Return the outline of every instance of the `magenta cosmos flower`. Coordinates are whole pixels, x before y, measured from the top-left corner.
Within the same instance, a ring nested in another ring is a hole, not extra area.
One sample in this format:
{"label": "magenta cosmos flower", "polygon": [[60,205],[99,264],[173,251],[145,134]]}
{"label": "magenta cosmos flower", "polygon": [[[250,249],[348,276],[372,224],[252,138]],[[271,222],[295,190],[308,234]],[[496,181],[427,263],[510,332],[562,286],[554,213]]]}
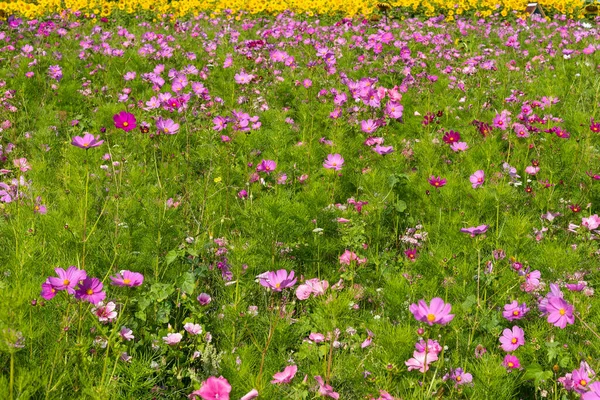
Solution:
{"label": "magenta cosmos flower", "polygon": [[97,147],[103,144],[104,140],[99,140],[99,136],[95,137],[89,133],[85,133],[83,137],[77,136],[73,137],[71,144],[75,146],[86,150],[90,148]]}
{"label": "magenta cosmos flower", "polygon": [[454,143],[456,143],[460,141],[461,137],[459,133],[454,131],[450,130],[443,136],[442,140],[446,143],[450,145]]}
{"label": "magenta cosmos flower", "polygon": [[273,384],[290,383],[296,374],[298,369],[296,365],[289,365],[281,372],[275,373],[273,376],[273,380],[270,382]]}
{"label": "magenta cosmos flower", "polygon": [[546,311],[549,313],[547,318],[548,322],[559,328],[564,329],[567,324],[574,324],[574,314],[573,316],[574,307],[568,303],[561,297],[551,297],[548,301],[546,307]]}
{"label": "magenta cosmos flower", "polygon": [[137,127],[136,120],[134,115],[125,111],[121,111],[121,112],[113,116],[113,120],[116,128],[124,130],[125,132],[129,132]]}
{"label": "magenta cosmos flower", "polygon": [[588,386],[589,391],[583,394],[582,393],[581,399],[584,400],[600,400],[600,382],[594,382]]}
{"label": "magenta cosmos flower", "polygon": [[323,164],[323,167],[327,169],[340,170],[341,170],[344,163],[344,160],[341,155],[336,153],[337,154],[329,154]]}
{"label": "magenta cosmos flower", "polygon": [[468,373],[465,373],[462,368],[457,368],[453,370],[448,374],[446,374],[443,378],[444,381],[450,379],[455,381],[455,386],[463,385],[467,384],[472,383],[472,374]]}
{"label": "magenta cosmos flower", "polygon": [[197,298],[198,302],[203,306],[208,305],[211,301],[211,296],[205,293],[201,293]]}
{"label": "magenta cosmos flower", "polygon": [[504,306],[503,317],[510,321],[518,320],[524,317],[529,310],[525,303],[519,304],[516,300]]}
{"label": "magenta cosmos flower", "polygon": [[61,268],[55,268],[55,271],[58,277],[49,277],[47,281],[52,287],[56,291],[66,290],[70,294],[75,294],[75,288],[79,283],[87,278],[86,270],[81,270],[74,266],[70,266],[66,271]]}
{"label": "magenta cosmos flower", "polygon": [[121,286],[130,286],[128,287],[140,286],[144,280],[144,276],[140,273],[134,272],[127,270],[123,270],[118,274],[114,276],[110,277],[112,285]]}
{"label": "magenta cosmos flower", "polygon": [[173,345],[177,344],[182,340],[183,336],[181,333],[168,333],[166,337],[161,338],[165,341],[165,343],[169,345]]}
{"label": "magenta cosmos flower", "polygon": [[518,369],[521,367],[519,359],[515,356],[513,355],[506,355],[503,361],[502,365],[507,368],[512,369]]}
{"label": "magenta cosmos flower", "polygon": [[176,123],[171,119],[166,119],[166,120],[159,117],[159,118],[156,123],[156,126],[160,133],[172,135],[177,133],[180,127],[180,125]]}
{"label": "magenta cosmos flower", "polygon": [[428,181],[430,185],[431,185],[437,188],[445,186],[447,182],[447,180],[438,176],[439,177],[431,176]]}
{"label": "magenta cosmos flower", "polygon": [[461,227],[460,232],[465,233],[467,233],[471,235],[471,237],[475,237],[477,235],[485,233],[488,230],[489,226],[487,225],[481,225],[476,227],[462,228]]}
{"label": "magenta cosmos flower", "polygon": [[485,175],[483,170],[478,170],[472,175],[471,175],[469,179],[472,185],[472,188],[476,189],[477,188],[483,184],[485,180]]}
{"label": "magenta cosmos flower", "polygon": [[521,328],[517,326],[513,326],[512,330],[508,328],[504,329],[503,333],[499,340],[501,344],[501,347],[504,351],[509,352],[516,350],[520,346],[525,344],[524,332]]}
{"label": "magenta cosmos flower", "polygon": [[418,321],[426,322],[431,326],[434,324],[446,325],[454,318],[454,314],[450,314],[451,308],[450,303],[446,303],[440,298],[437,297],[432,299],[429,307],[424,300],[419,300],[417,304],[412,303],[409,307],[410,311]]}
{"label": "magenta cosmos flower", "polygon": [[229,400],[230,398],[231,386],[227,380],[221,376],[220,378],[214,377],[210,377],[202,383],[201,389],[195,391],[189,395],[189,399],[194,400],[199,397],[204,400]]}
{"label": "magenta cosmos flower", "polygon": [[283,289],[291,287],[296,283],[296,279],[294,277],[294,271],[291,271],[288,276],[288,272],[284,269],[282,269],[274,272],[270,271],[266,272],[257,276],[259,283],[263,286],[271,289],[280,293]]}
{"label": "magenta cosmos flower", "polygon": [[268,174],[273,171],[275,170],[277,165],[275,161],[271,160],[267,160],[263,159],[257,166],[256,171],[259,172],[264,172]]}
{"label": "magenta cosmos flower", "polygon": [[86,278],[80,283],[78,288],[75,292],[75,297],[80,300],[89,302],[95,305],[99,303],[105,299],[106,294],[103,290],[103,284],[99,279],[95,278]]}

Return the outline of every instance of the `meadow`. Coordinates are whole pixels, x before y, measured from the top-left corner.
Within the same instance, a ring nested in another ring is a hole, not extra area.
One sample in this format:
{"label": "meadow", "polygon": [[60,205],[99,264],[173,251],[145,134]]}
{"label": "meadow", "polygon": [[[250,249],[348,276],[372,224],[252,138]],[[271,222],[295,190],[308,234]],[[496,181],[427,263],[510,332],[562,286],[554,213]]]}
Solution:
{"label": "meadow", "polygon": [[224,10],[165,16],[146,11],[130,14],[111,7],[107,16],[88,11],[37,13],[21,4],[20,14],[10,15],[0,25],[0,368],[0,398],[5,399],[484,399],[600,399],[600,316],[595,288],[600,272],[600,19],[555,15],[526,17],[508,8],[483,15],[418,15],[403,9],[348,17],[288,11],[277,14]]}

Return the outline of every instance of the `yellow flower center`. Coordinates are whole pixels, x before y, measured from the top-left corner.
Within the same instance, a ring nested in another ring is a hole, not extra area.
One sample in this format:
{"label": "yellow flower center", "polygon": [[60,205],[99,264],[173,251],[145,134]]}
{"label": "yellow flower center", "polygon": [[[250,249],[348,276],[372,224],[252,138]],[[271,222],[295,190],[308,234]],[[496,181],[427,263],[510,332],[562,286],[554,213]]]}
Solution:
{"label": "yellow flower center", "polygon": [[123,122],[123,126],[126,127],[130,126],[129,125],[129,123],[127,122]]}
{"label": "yellow flower center", "polygon": [[461,376],[457,376],[456,379],[457,382],[459,382],[463,379],[462,378]]}
{"label": "yellow flower center", "polygon": [[559,312],[561,316],[565,315],[565,311],[566,313],[565,309],[562,309],[562,307],[559,311]]}
{"label": "yellow flower center", "polygon": [[88,295],[92,295],[94,293],[92,289],[87,289],[86,294]]}
{"label": "yellow flower center", "polygon": [[507,364],[510,368],[514,367],[514,363],[512,362],[508,362],[508,364]]}
{"label": "yellow flower center", "polygon": [[427,320],[431,322],[435,320],[435,315],[430,313],[430,314],[427,315]]}
{"label": "yellow flower center", "polygon": [[517,343],[517,339],[515,338],[514,337],[511,341],[512,344],[516,344]]}
{"label": "yellow flower center", "polygon": [[66,279],[64,280],[63,281],[63,285],[67,286],[68,285],[70,284],[70,280]]}
{"label": "yellow flower center", "polygon": [[275,284],[276,289],[277,288],[280,288],[281,284],[279,283]]}
{"label": "yellow flower center", "polygon": [[519,314],[519,311],[515,310],[514,312],[513,310],[513,315],[516,316],[520,315]]}
{"label": "yellow flower center", "polygon": [[581,379],[579,383],[581,386],[585,386],[587,385],[587,381],[583,379]]}
{"label": "yellow flower center", "polygon": [[168,128],[164,128],[164,132],[167,133],[169,133],[169,129]]}
{"label": "yellow flower center", "polygon": [[127,285],[131,283],[131,280],[129,279],[125,279],[124,278],[123,283]]}
{"label": "yellow flower center", "polygon": [[85,142],[83,143],[83,147],[88,147],[89,145],[89,143]]}

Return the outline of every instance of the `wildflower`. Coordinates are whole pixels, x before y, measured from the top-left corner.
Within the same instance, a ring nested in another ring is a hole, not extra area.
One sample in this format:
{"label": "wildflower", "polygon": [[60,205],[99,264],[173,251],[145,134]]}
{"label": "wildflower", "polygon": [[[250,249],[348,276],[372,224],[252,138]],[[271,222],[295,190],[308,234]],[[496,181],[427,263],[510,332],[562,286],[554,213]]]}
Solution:
{"label": "wildflower", "polygon": [[323,167],[327,169],[340,170],[341,170],[344,163],[344,160],[340,154],[329,154],[323,164]]}
{"label": "wildflower", "polygon": [[382,146],[378,144],[373,148],[373,151],[381,155],[386,155],[391,153],[394,152],[393,146]]}
{"label": "wildflower", "polygon": [[56,290],[49,281],[50,280],[46,280],[41,286],[42,290],[41,291],[40,296],[46,300],[50,300],[55,297],[56,293]]}
{"label": "wildflower", "polygon": [[176,123],[171,119],[166,119],[166,120],[159,117],[159,118],[156,123],[156,126],[159,131],[159,133],[169,134],[171,135],[176,134],[180,127],[180,125]]}
{"label": "wildflower", "polygon": [[125,132],[129,132],[137,127],[136,120],[134,115],[125,111],[121,111],[121,112],[113,116],[113,120],[116,128],[124,130]]}
{"label": "wildflower", "polygon": [[274,272],[270,271],[266,272],[257,276],[259,283],[263,286],[271,289],[280,293],[283,289],[291,287],[296,283],[296,279],[294,277],[294,271],[291,271],[288,276],[288,272],[284,269],[282,269]]}
{"label": "wildflower", "polygon": [[489,227],[488,225],[481,225],[476,227],[462,228],[461,227],[460,232],[465,233],[467,233],[471,235],[471,237],[475,237],[477,235],[481,234],[486,233]]}
{"label": "wildflower", "polygon": [[74,266],[70,266],[66,271],[58,267],[54,269],[58,277],[49,277],[46,282],[50,284],[54,290],[66,290],[70,294],[75,294],[75,288],[80,282],[87,278],[86,270],[81,270]]}
{"label": "wildflower", "polygon": [[487,350],[483,345],[479,344],[478,344],[475,349],[475,358],[481,358],[487,351]]}
{"label": "wildflower", "polygon": [[424,300],[419,300],[417,304],[411,304],[409,308],[410,311],[418,321],[426,322],[431,326],[434,324],[438,324],[445,325],[451,321],[454,317],[454,315],[450,314],[451,306],[449,303],[445,303],[441,298],[436,297],[432,299],[429,306],[425,302]]}
{"label": "wildflower", "polygon": [[75,146],[86,150],[90,148],[97,147],[103,144],[104,140],[99,140],[99,136],[94,137],[91,133],[85,133],[83,137],[77,136],[73,137],[71,144]]}
{"label": "wildflower", "polygon": [[593,215],[587,218],[582,218],[582,223],[581,225],[587,228],[591,231],[597,229],[600,225],[600,217],[596,214]]}
{"label": "wildflower", "polygon": [[524,317],[529,310],[525,303],[519,304],[516,300],[504,306],[503,317],[510,321],[518,320]]}
{"label": "wildflower", "polygon": [[416,248],[412,248],[404,251],[405,256],[410,260],[414,262],[416,260],[417,256],[417,250]]}
{"label": "wildflower", "polygon": [[254,77],[254,75],[250,74],[245,73],[247,72],[242,71],[241,73],[235,74],[234,79],[236,83],[241,84],[247,84],[251,82]]}
{"label": "wildflower", "polygon": [[461,138],[460,133],[451,130],[444,134],[442,138],[443,141],[448,144],[451,145],[451,144],[459,142]]}
{"label": "wildflower", "polygon": [[211,376],[207,380],[203,382],[201,388],[193,392],[189,395],[189,399],[194,400],[198,397],[204,400],[229,400],[230,398],[231,386],[228,381],[224,378],[222,376],[218,378]]}
{"label": "wildflower", "polygon": [[202,333],[202,328],[199,324],[187,323],[184,325],[184,329],[189,333],[193,335],[197,335]]}
{"label": "wildflower", "polygon": [[178,343],[182,340],[183,337],[182,334],[178,333],[168,333],[167,336],[166,336],[162,338],[165,342],[166,344],[170,345],[174,345]]}
{"label": "wildflower", "polygon": [[539,167],[529,166],[525,168],[525,172],[530,175],[535,175],[539,172],[540,168]]}
{"label": "wildflower", "polygon": [[574,324],[574,314],[573,316],[574,307],[563,299],[559,297],[551,297],[548,301],[546,308],[546,311],[549,313],[547,318],[548,322],[559,328],[564,329],[567,324]]}
{"label": "wildflower", "polygon": [[252,389],[252,390],[240,398],[240,400],[250,400],[254,399],[258,397],[259,393],[256,389]]}
{"label": "wildflower", "polygon": [[325,384],[321,376],[314,376],[315,380],[318,382],[319,386],[319,393],[323,396],[328,396],[334,399],[339,399],[339,394],[336,392],[334,392],[332,386]]}
{"label": "wildflower", "polygon": [[92,314],[93,313],[98,317],[99,322],[110,322],[117,317],[117,313],[115,310],[116,306],[114,302],[109,302],[105,306],[103,302],[99,302],[92,310]]}
{"label": "wildflower", "polygon": [[205,293],[201,293],[197,298],[197,301],[203,306],[208,305],[211,301],[211,296]]}
{"label": "wildflower", "polygon": [[469,179],[471,183],[473,188],[475,189],[483,184],[485,179],[485,175],[483,170],[478,170],[472,175],[471,175]]}
{"label": "wildflower", "polygon": [[317,277],[312,279],[308,280],[303,284],[299,285],[296,291],[296,295],[299,300],[305,300],[309,298],[312,293],[315,297],[324,294],[329,285],[328,281],[323,280],[319,281]]}
{"label": "wildflower", "polygon": [[450,147],[454,152],[466,151],[469,147],[467,143],[465,142],[455,142],[457,143],[452,143]]}
{"label": "wildflower", "polygon": [[376,131],[378,127],[378,123],[373,120],[369,119],[365,121],[361,121],[361,130],[366,133],[370,134]]}
{"label": "wildflower", "polygon": [[141,273],[133,272],[128,270],[124,270],[115,276],[109,277],[112,281],[111,284],[117,286],[127,286],[132,287],[139,286],[144,282],[144,277]]}
{"label": "wildflower", "polygon": [[318,343],[323,342],[325,338],[323,334],[319,333],[313,333],[311,332],[308,339],[313,342],[316,343]]}
{"label": "wildflower", "polygon": [[119,332],[119,336],[120,335],[122,339],[129,341],[134,339],[134,336],[132,330],[124,326],[123,326]]}
{"label": "wildflower", "polygon": [[103,290],[103,285],[101,281],[97,278],[91,278],[87,277],[79,285],[78,289],[75,292],[75,298],[83,301],[87,301],[95,305],[104,300],[107,294]]}
{"label": "wildflower", "polygon": [[408,371],[414,370],[418,370],[422,373],[425,373],[429,368],[429,364],[430,364],[438,360],[438,355],[434,352],[430,352],[414,350],[413,354],[413,358],[405,361],[405,365],[408,367]]}
{"label": "wildflower", "polygon": [[270,382],[273,384],[290,383],[296,374],[298,369],[296,365],[289,365],[281,372],[275,373],[273,376],[273,380]]}
{"label": "wildflower", "polygon": [[581,361],[579,370],[573,370],[571,375],[572,377],[573,389],[577,392],[581,394],[585,393],[588,389],[588,385],[590,380],[594,377],[595,373],[589,366],[585,361]]}
{"label": "wildflower", "polygon": [[264,172],[268,174],[273,171],[275,170],[277,165],[275,161],[271,160],[267,160],[263,159],[257,166],[256,171],[259,172]]}
{"label": "wildflower", "polygon": [[516,356],[507,354],[505,357],[502,364],[505,367],[509,369],[518,369],[521,367],[519,359]]}
{"label": "wildflower", "polygon": [[497,114],[493,120],[493,126],[502,130],[506,130],[508,127],[510,123],[509,112],[505,110],[500,113],[502,114]]}
{"label": "wildflower", "polygon": [[19,168],[21,172],[26,172],[29,170],[31,170],[31,166],[28,163],[26,158],[19,158],[13,160],[13,165],[14,163],[15,167]]}
{"label": "wildflower", "polygon": [[507,328],[504,330],[502,335],[499,339],[501,346],[504,351],[509,352],[516,350],[520,346],[525,344],[524,332],[521,328],[517,326],[513,326],[512,330]]}
{"label": "wildflower", "polygon": [[455,381],[455,386],[463,385],[467,384],[472,383],[472,375],[469,373],[465,373],[462,368],[457,368],[455,369],[450,371],[450,373],[445,375],[443,378],[444,381],[450,379]]}
{"label": "wildflower", "polygon": [[595,122],[593,116],[590,121],[590,126],[589,128],[592,132],[596,133],[600,133],[600,122]]}
{"label": "wildflower", "polygon": [[438,176],[439,177],[431,176],[428,181],[430,185],[435,186],[433,187],[439,188],[445,186],[447,182],[447,180]]}
{"label": "wildflower", "polygon": [[587,388],[590,390],[583,394],[582,393],[581,399],[584,400],[600,400],[600,382],[594,382]]}
{"label": "wildflower", "polygon": [[344,253],[343,254],[339,256],[339,260],[340,264],[346,265],[350,265],[354,260],[359,265],[367,262],[367,258],[359,258],[356,253],[353,252],[346,249]]}
{"label": "wildflower", "polygon": [[38,196],[35,201],[34,210],[33,208],[34,213],[44,215],[48,212],[47,211],[46,205],[42,204],[42,200],[40,196]]}

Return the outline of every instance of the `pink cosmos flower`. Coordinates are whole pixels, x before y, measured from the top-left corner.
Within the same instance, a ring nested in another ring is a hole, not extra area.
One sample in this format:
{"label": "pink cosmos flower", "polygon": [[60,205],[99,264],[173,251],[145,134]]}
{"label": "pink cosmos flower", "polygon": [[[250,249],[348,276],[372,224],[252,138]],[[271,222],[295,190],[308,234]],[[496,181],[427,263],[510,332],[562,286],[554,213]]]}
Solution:
{"label": "pink cosmos flower", "polygon": [[410,260],[410,261],[415,262],[417,257],[417,250],[416,248],[412,248],[404,251],[405,256]]}
{"label": "pink cosmos flower", "polygon": [[531,166],[527,166],[525,169],[525,172],[530,175],[535,175],[539,172],[540,168],[538,167]]}
{"label": "pink cosmos flower", "polygon": [[600,382],[594,382],[587,387],[589,391],[581,395],[581,400],[600,400]]}
{"label": "pink cosmos flower", "polygon": [[559,328],[564,329],[567,324],[574,324],[574,317],[573,313],[574,309],[573,305],[566,302],[563,298],[557,297],[551,297],[548,301],[546,307],[546,311],[549,313],[547,318],[548,322]]}
{"label": "pink cosmos flower", "polygon": [[460,141],[461,137],[459,132],[456,132],[451,130],[444,134],[444,135],[442,139],[444,142],[450,145],[454,143],[456,143]]}
{"label": "pink cosmos flower", "polygon": [[472,188],[474,188],[475,189],[483,184],[485,180],[485,175],[483,170],[478,170],[472,175],[471,175],[469,179],[472,184]]}
{"label": "pink cosmos flower", "polygon": [[110,322],[114,320],[117,316],[117,312],[115,310],[116,306],[114,302],[109,302],[105,306],[103,302],[99,302],[91,311],[98,317],[99,322]]}
{"label": "pink cosmos flower", "polygon": [[501,344],[501,347],[504,351],[509,352],[516,350],[520,346],[525,344],[524,332],[521,328],[517,326],[513,326],[512,330],[508,328],[504,329],[503,333],[499,340]]}
{"label": "pink cosmos flower", "polygon": [[125,132],[129,132],[137,127],[136,120],[134,115],[125,111],[121,111],[121,112],[113,116],[113,120],[116,128],[124,130]]}
{"label": "pink cosmos flower", "polygon": [[381,155],[386,155],[391,153],[394,152],[393,146],[382,146],[378,144],[372,150]]}
{"label": "pink cosmos flower", "polygon": [[273,384],[290,383],[296,374],[298,369],[296,365],[289,365],[281,372],[275,373],[273,376],[273,380],[270,382]]}
{"label": "pink cosmos flower", "polygon": [[479,225],[481,226],[465,228],[461,228],[460,232],[467,233],[471,235],[471,237],[475,237],[477,235],[481,234],[486,233],[489,227],[488,225]]}
{"label": "pink cosmos flower", "polygon": [[503,317],[510,321],[518,320],[524,317],[529,310],[526,305],[526,303],[519,304],[515,299],[512,303],[504,305]]}
{"label": "pink cosmos flower", "polygon": [[94,277],[92,278],[89,277],[80,282],[78,289],[75,292],[75,298],[83,301],[87,301],[95,305],[99,303],[105,299],[106,294],[103,290],[103,285],[101,281],[97,278]]}
{"label": "pink cosmos flower", "polygon": [[434,324],[446,325],[454,318],[454,314],[450,314],[451,306],[449,303],[445,303],[441,298],[436,297],[431,300],[429,307],[424,300],[419,300],[417,304],[412,303],[409,307],[410,312],[413,314],[416,320],[428,323],[431,327]]}
{"label": "pink cosmos flower", "polygon": [[521,367],[519,359],[515,356],[513,355],[507,354],[504,359],[502,365],[507,368],[510,369],[518,369]]}
{"label": "pink cosmos flower", "polygon": [[221,376],[218,378],[210,376],[207,380],[203,382],[201,388],[193,392],[189,396],[189,400],[194,400],[198,397],[204,400],[229,400],[230,398],[231,386],[227,380]]}
{"label": "pink cosmos flower", "polygon": [[596,214],[593,215],[587,218],[582,218],[582,223],[581,225],[587,228],[591,231],[597,229],[600,225],[600,217]]}
{"label": "pink cosmos flower", "polygon": [[516,136],[522,138],[526,138],[530,136],[529,131],[525,125],[517,123],[516,123],[514,124],[513,125],[513,129],[516,134]]}
{"label": "pink cosmos flower", "polygon": [[336,153],[337,154],[329,154],[323,164],[323,167],[327,169],[340,170],[341,170],[344,163],[344,160],[341,155]]}
{"label": "pink cosmos flower", "polygon": [[543,316],[549,313],[548,307],[548,303],[551,298],[555,297],[559,298],[563,298],[563,294],[558,285],[554,283],[550,283],[550,292],[546,294],[546,296],[542,299],[540,301],[538,305],[539,311],[540,311],[542,316]]}
{"label": "pink cosmos flower", "polygon": [[303,284],[299,285],[296,290],[296,295],[299,300],[305,300],[309,298],[311,294],[316,297],[324,294],[329,285],[328,281],[323,280],[319,281],[317,277],[312,279],[308,280]]}
{"label": "pink cosmos flower", "polygon": [[247,72],[242,71],[241,73],[235,74],[234,79],[236,83],[241,84],[247,84],[251,82],[254,77],[254,75],[250,74],[245,73]]}
{"label": "pink cosmos flower", "polygon": [[131,287],[140,286],[144,280],[144,276],[140,273],[134,272],[127,270],[123,270],[118,274],[114,276],[110,277],[112,285],[119,286],[127,286]]}
{"label": "pink cosmos flower", "polygon": [[467,384],[472,383],[472,374],[468,373],[465,373],[462,368],[457,368],[455,369],[450,371],[450,373],[445,375],[443,378],[444,382],[445,381],[449,379],[455,381],[455,387],[458,387],[459,385],[463,385]]}
{"label": "pink cosmos flower", "polygon": [[572,379],[573,389],[578,393],[582,394],[587,392],[588,388],[589,381],[595,376],[595,373],[585,361],[581,361],[579,370],[573,370],[571,375]]}
{"label": "pink cosmos flower", "polygon": [[378,127],[378,125],[376,121],[369,119],[368,120],[364,121],[366,120],[361,121],[361,130],[366,133],[370,134],[376,131]]}
{"label": "pink cosmos flower", "polygon": [[281,292],[283,289],[291,287],[296,283],[296,278],[294,278],[294,271],[291,271],[288,276],[288,272],[284,269],[281,269],[277,271],[268,271],[264,273],[257,276],[261,285],[274,291]]}
{"label": "pink cosmos flower", "polygon": [[319,343],[324,341],[325,339],[324,335],[320,333],[311,333],[309,336],[309,340],[315,343]]}
{"label": "pink cosmos flower", "polygon": [[28,163],[26,158],[17,158],[19,159],[14,159],[13,162],[14,166],[20,169],[21,172],[26,172],[29,170],[31,170],[31,166]]}
{"label": "pink cosmos flower", "polygon": [[405,361],[405,365],[408,367],[408,371],[415,370],[415,369],[424,374],[429,368],[429,364],[438,360],[438,355],[434,353],[414,351],[413,358],[409,359],[410,360]]}
{"label": "pink cosmos flower", "polygon": [[385,113],[389,118],[394,119],[398,119],[402,118],[403,114],[403,107],[402,105],[398,103],[393,101],[390,101],[386,104]]}
{"label": "pink cosmos flower", "polygon": [[41,291],[40,296],[46,300],[50,300],[55,297],[56,293],[56,289],[50,284],[48,280],[41,285]]}
{"label": "pink cosmos flower", "polygon": [[74,266],[70,266],[66,271],[58,267],[54,269],[58,277],[49,277],[47,281],[56,291],[65,290],[70,294],[75,294],[75,288],[80,282],[87,278],[86,270],[81,270]]}
{"label": "pink cosmos flower", "polygon": [[263,159],[257,166],[256,171],[259,172],[264,172],[268,174],[273,171],[275,170],[277,165],[275,161],[271,160],[267,160]]}
{"label": "pink cosmos flower", "polygon": [[510,123],[510,112],[504,110],[493,119],[493,126],[502,130],[506,130],[509,127]]}
{"label": "pink cosmos flower", "polygon": [[455,152],[466,151],[469,147],[467,143],[465,142],[455,142],[457,143],[452,143],[450,146],[451,150]]}
{"label": "pink cosmos flower", "polygon": [[167,336],[166,336],[162,338],[165,342],[166,344],[170,345],[174,345],[178,343],[182,340],[183,336],[182,334],[178,333],[168,333]]}
{"label": "pink cosmos flower", "polygon": [[318,382],[319,386],[319,394],[323,396],[327,396],[337,400],[338,398],[339,400],[339,394],[336,392],[334,392],[332,386],[325,384],[325,383],[321,376],[314,376],[315,380]]}
{"label": "pink cosmos flower", "polygon": [[71,144],[75,146],[86,150],[90,148],[97,147],[103,144],[104,140],[99,140],[99,136],[94,137],[91,133],[85,133],[83,137],[77,136],[73,137]]}
{"label": "pink cosmos flower", "polygon": [[433,187],[439,188],[445,186],[447,182],[447,180],[438,176],[439,177],[431,176],[428,181],[430,185],[435,186]]}
{"label": "pink cosmos flower", "polygon": [[162,133],[172,135],[177,133],[180,127],[180,125],[176,123],[171,119],[166,119],[166,120],[159,117],[156,123],[156,126],[159,132]]}

